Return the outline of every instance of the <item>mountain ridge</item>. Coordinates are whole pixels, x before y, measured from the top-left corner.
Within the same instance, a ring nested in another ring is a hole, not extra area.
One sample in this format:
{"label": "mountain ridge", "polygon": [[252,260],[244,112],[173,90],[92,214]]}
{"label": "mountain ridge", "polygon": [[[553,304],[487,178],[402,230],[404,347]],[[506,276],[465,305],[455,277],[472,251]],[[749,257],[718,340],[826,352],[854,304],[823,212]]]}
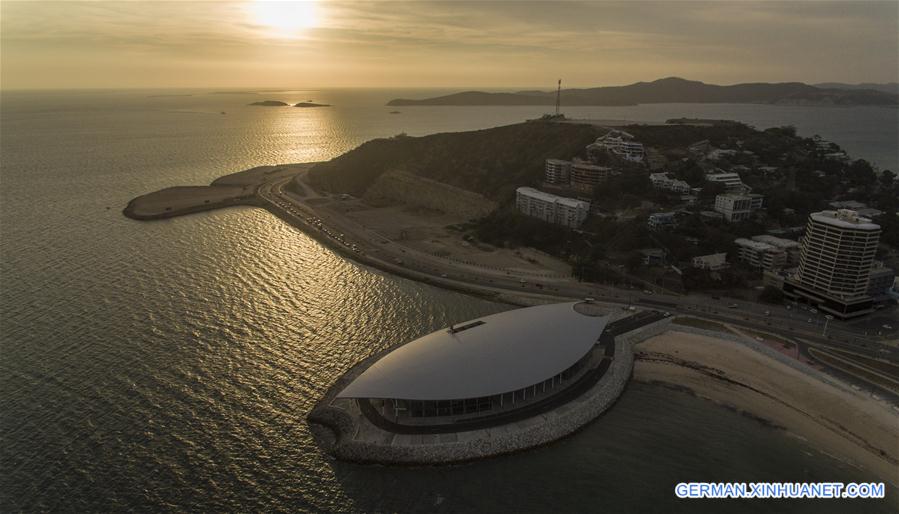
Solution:
{"label": "mountain ridge", "polygon": [[[899,105],[899,95],[872,89],[846,88],[822,88],[798,82],[771,83],[757,82],[722,86],[674,77],[668,77],[649,82],[640,82],[623,86],[610,86],[587,88],[574,88],[562,90],[561,101],[562,106],[589,105],[634,105],[644,103],[756,103],[798,105]],[[512,93],[502,92],[465,91],[437,97],[422,99],[393,99],[386,104],[393,106],[436,105],[476,106],[497,105],[553,105],[555,101],[555,91],[526,90]]]}

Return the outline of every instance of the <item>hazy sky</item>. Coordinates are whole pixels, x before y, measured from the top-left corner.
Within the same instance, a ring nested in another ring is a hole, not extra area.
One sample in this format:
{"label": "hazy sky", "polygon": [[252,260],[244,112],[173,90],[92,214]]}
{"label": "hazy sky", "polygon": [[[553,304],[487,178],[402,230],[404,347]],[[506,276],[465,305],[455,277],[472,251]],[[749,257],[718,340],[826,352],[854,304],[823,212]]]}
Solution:
{"label": "hazy sky", "polygon": [[0,11],[0,84],[4,88],[156,87],[306,87],[351,86],[552,87],[557,76],[568,86],[615,85],[672,76],[723,84],[749,81],[862,82],[896,81],[899,74],[899,1],[688,2],[675,0],[659,2],[300,2],[65,2],[1,0]]}

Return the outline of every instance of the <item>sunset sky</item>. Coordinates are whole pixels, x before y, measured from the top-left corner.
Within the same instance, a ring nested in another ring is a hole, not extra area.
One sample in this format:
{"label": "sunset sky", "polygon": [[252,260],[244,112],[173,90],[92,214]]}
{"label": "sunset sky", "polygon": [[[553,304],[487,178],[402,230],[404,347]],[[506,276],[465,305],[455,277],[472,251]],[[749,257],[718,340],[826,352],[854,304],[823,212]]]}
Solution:
{"label": "sunset sky", "polygon": [[899,1],[872,2],[741,2],[727,1],[705,2],[423,2],[22,2],[0,1],[0,84],[3,88],[228,87],[551,87],[556,77],[563,77],[566,87],[615,85],[672,76],[725,84],[750,81],[859,82],[895,82],[899,73]]}

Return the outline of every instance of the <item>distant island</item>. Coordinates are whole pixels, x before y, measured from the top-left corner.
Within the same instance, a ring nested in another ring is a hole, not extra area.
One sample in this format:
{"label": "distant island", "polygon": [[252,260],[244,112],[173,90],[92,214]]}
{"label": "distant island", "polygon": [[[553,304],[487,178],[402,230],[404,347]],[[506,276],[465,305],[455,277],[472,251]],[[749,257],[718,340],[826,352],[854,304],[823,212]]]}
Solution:
{"label": "distant island", "polygon": [[[639,82],[632,85],[561,90],[561,104],[566,106],[617,105],[633,105],[647,103],[752,103],[796,105],[899,105],[899,95],[879,90],[854,88],[846,86],[824,88],[797,82],[783,83],[749,83],[724,86],[672,77],[649,82]],[[479,91],[468,91],[424,99],[394,99],[388,102],[388,106],[442,105],[453,106],[502,105],[516,106],[525,105],[554,105],[556,98],[556,91],[528,91],[491,93]]]}
{"label": "distant island", "polygon": [[831,89],[858,90],[873,90],[893,94],[899,94],[899,83],[895,82],[881,83],[867,83],[851,84],[830,82],[828,83],[821,83],[813,84],[816,88]]}
{"label": "distant island", "polygon": [[269,100],[264,101],[254,102],[247,105],[254,106],[268,106],[272,107],[277,106],[288,106],[289,104],[281,101]]}
{"label": "distant island", "polygon": [[294,104],[294,107],[306,108],[319,107],[327,107],[331,105],[327,104],[322,104],[306,101],[308,102],[301,102]]}

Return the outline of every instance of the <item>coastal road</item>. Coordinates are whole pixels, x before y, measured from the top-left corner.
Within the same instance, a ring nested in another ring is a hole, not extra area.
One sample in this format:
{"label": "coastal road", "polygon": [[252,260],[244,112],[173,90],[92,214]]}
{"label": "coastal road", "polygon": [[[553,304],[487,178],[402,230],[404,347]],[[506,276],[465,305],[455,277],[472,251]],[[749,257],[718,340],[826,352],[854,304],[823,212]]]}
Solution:
{"label": "coastal road", "polygon": [[517,294],[542,295],[567,299],[589,297],[624,308],[636,306],[709,319],[753,330],[774,333],[791,339],[800,338],[811,344],[851,350],[871,357],[899,362],[899,350],[896,346],[875,341],[878,336],[866,333],[853,325],[835,320],[828,322],[824,333],[826,321],[822,314],[803,310],[801,306],[772,306],[699,295],[676,296],[656,294],[645,291],[620,289],[555,277],[536,277],[531,274],[501,270],[456,262],[412,249],[364,227],[330,209],[316,207],[315,202],[330,202],[332,198],[320,195],[300,181],[305,194],[301,197],[284,189],[292,178],[287,176],[259,186],[257,194],[287,219],[348,256],[366,264],[412,278],[456,289]]}

